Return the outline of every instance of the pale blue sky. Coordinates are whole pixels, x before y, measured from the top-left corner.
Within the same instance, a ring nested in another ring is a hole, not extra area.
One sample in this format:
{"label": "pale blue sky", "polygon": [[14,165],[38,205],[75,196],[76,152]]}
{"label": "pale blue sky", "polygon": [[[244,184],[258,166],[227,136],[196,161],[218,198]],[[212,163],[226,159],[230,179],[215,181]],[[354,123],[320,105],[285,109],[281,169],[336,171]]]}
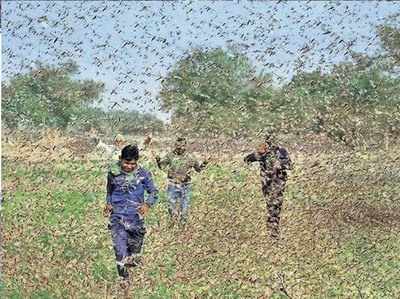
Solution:
{"label": "pale blue sky", "polygon": [[[90,78],[105,81],[107,90],[104,95],[103,108],[117,107],[155,113],[164,119],[167,115],[160,112],[156,97],[160,86],[160,80],[183,55],[195,47],[207,48],[226,47],[231,44],[238,44],[243,53],[247,55],[257,70],[273,73],[276,81],[287,80],[296,72],[296,65],[303,64],[308,71],[320,67],[328,70],[332,64],[348,59],[346,52],[350,42],[352,50],[372,54],[379,49],[379,40],[376,36],[376,26],[384,23],[387,17],[400,12],[400,2],[349,1],[345,2],[262,2],[230,1],[216,2],[209,1],[149,2],[59,1],[3,1],[2,21],[3,45],[3,78],[7,79],[13,74],[26,71],[35,60],[51,63],[57,63],[68,58],[76,60],[81,67],[80,78]],[[311,49],[305,52],[300,51],[307,46]]]}

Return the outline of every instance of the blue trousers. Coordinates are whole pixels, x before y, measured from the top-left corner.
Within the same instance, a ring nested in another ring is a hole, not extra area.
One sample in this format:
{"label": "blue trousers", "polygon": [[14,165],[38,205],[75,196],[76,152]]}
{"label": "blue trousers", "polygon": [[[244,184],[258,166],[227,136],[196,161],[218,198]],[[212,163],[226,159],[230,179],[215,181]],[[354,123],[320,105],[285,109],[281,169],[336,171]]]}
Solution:
{"label": "blue trousers", "polygon": [[169,214],[172,216],[170,217],[179,218],[180,221],[185,222],[188,216],[188,210],[190,205],[191,193],[191,184],[178,184],[169,182],[167,188],[167,192],[169,203]]}
{"label": "blue trousers", "polygon": [[124,278],[128,278],[129,275],[127,269],[127,258],[141,253],[144,238],[146,231],[143,220],[138,217],[138,215],[126,215],[114,213],[110,217],[110,223],[109,227],[111,231],[113,245],[116,259],[118,274]]}

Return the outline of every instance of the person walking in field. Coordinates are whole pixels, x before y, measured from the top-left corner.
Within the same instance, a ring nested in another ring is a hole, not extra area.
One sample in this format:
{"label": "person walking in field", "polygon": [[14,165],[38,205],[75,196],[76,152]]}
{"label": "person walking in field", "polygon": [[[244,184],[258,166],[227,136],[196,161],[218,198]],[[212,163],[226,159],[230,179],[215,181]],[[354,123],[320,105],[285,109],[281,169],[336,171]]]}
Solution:
{"label": "person walking in field", "polygon": [[281,211],[283,202],[283,194],[288,175],[287,174],[288,170],[292,169],[292,163],[287,150],[283,147],[276,145],[271,134],[267,134],[265,138],[265,142],[259,145],[258,149],[244,157],[244,161],[249,164],[253,162],[259,162],[260,168],[261,183],[263,196],[265,197],[267,208],[267,225],[270,235],[273,239],[278,239],[280,234],[279,224]]}
{"label": "person walking in field", "polygon": [[189,205],[190,205],[192,184],[191,183],[191,173],[193,169],[197,172],[203,171],[209,161],[204,161],[200,164],[195,158],[186,151],[187,142],[185,138],[180,137],[176,140],[174,150],[161,159],[158,155],[155,157],[158,167],[163,170],[167,170],[167,193],[169,202],[169,206],[168,210],[172,221],[172,226],[176,221],[184,225],[187,222]]}
{"label": "person walking in field", "polygon": [[[146,231],[144,224],[144,217],[147,213],[150,207],[154,206],[158,199],[158,191],[154,183],[150,172],[138,165],[139,151],[137,145],[127,145],[121,151],[120,157],[118,162],[111,166],[107,178],[107,186],[106,205],[104,210],[105,216],[109,216],[109,228],[111,232],[112,240],[116,258],[117,270],[125,286],[129,285],[129,274],[127,268],[137,266],[140,262],[143,242]],[[146,200],[144,196],[145,190],[148,195]]]}

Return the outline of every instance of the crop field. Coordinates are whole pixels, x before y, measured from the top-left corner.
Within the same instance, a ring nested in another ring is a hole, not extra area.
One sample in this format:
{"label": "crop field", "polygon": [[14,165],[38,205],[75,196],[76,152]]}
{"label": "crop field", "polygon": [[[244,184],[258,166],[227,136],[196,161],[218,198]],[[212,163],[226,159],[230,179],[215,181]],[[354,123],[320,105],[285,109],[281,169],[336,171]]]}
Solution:
{"label": "crop field", "polygon": [[2,298],[118,298],[123,296],[133,298],[400,298],[400,241],[398,237],[400,229],[399,182],[400,148],[394,146],[391,150],[319,152],[291,150],[295,166],[287,185],[282,216],[282,239],[278,242],[270,241],[266,232],[265,217],[265,202],[261,194],[257,165],[246,166],[239,157],[223,155],[209,164],[207,169],[194,177],[189,223],[185,228],[169,226],[165,188],[165,174],[156,168],[152,159],[144,157],[142,164],[151,169],[160,192],[160,201],[146,218],[147,233],[145,241],[143,265],[131,271],[132,287],[124,293],[119,287],[110,234],[107,228],[107,220],[102,214],[105,197],[105,177],[107,162],[82,157],[69,159],[50,157],[33,162],[33,157],[22,156],[18,159],[11,155],[11,142],[5,144],[3,156],[3,181],[4,199],[2,209]]}

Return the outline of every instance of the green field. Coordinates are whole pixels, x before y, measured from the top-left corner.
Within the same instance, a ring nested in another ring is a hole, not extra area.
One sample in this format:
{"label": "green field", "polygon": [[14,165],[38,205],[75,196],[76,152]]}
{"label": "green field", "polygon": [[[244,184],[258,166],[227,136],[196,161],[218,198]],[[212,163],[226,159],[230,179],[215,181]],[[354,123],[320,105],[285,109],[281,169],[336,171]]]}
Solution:
{"label": "green field", "polygon": [[[287,186],[282,217],[282,240],[274,244],[267,238],[265,222],[265,204],[260,191],[257,165],[247,166],[239,159],[227,158],[212,162],[205,172],[195,176],[190,219],[186,229],[168,228],[167,208],[165,194],[165,174],[156,169],[152,162],[143,162],[152,169],[160,192],[160,202],[146,218],[148,232],[145,242],[143,266],[131,272],[132,286],[128,296],[132,298],[400,298],[400,204],[400,146],[389,150],[361,151],[342,151],[323,153],[292,151],[295,166]],[[3,230],[3,258],[1,298],[118,298],[124,294],[118,287],[118,281],[110,235],[106,227],[108,221],[102,216],[105,194],[105,163],[83,159],[67,161],[63,159],[37,163],[23,160],[14,161],[5,154],[3,160],[3,179],[4,201],[2,210]]]}

